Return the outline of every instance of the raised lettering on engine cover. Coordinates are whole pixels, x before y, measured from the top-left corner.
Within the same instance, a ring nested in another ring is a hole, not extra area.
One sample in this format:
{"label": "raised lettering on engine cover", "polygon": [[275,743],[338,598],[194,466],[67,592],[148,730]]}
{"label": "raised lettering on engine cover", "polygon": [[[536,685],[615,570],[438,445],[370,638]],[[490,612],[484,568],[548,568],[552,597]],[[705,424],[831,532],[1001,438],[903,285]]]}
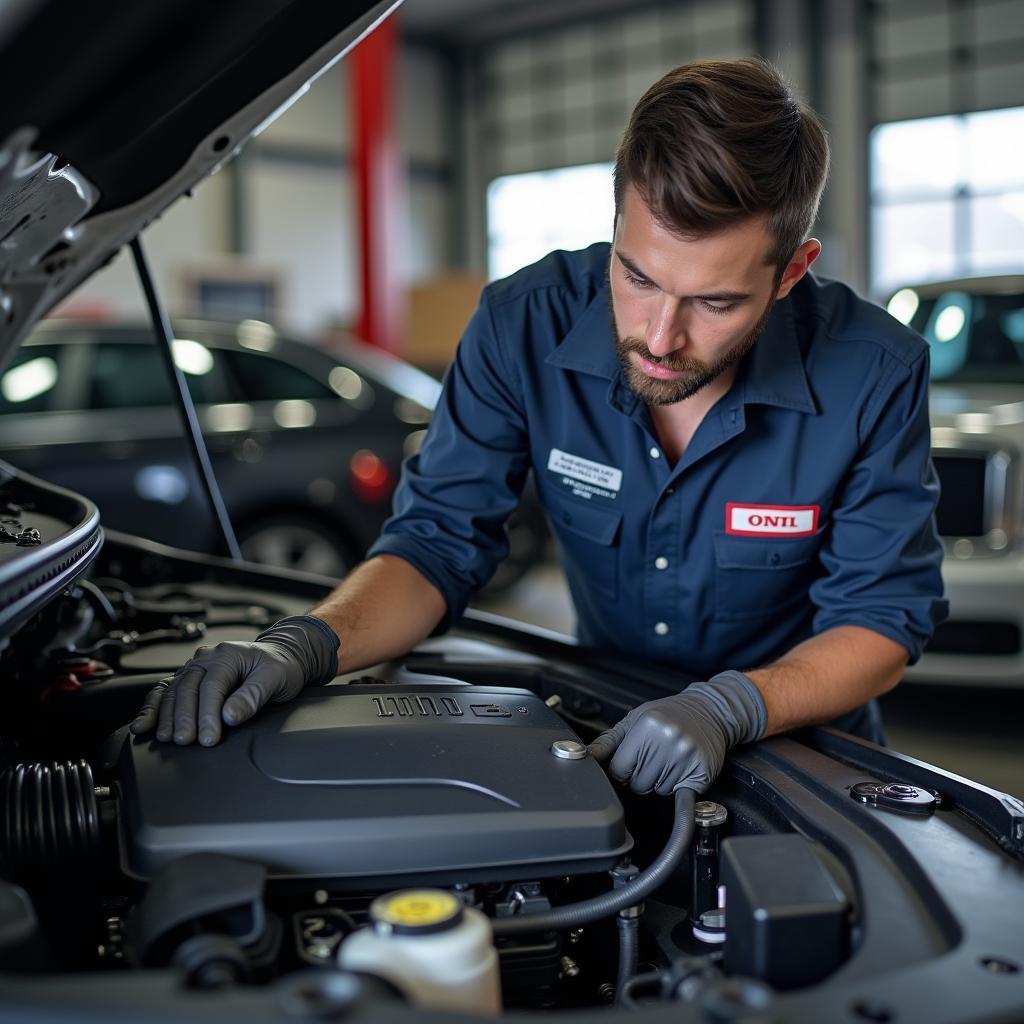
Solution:
{"label": "raised lettering on engine cover", "polygon": [[439,697],[414,695],[410,696],[371,697],[378,718],[405,717],[462,717],[464,712],[455,698],[445,696]]}

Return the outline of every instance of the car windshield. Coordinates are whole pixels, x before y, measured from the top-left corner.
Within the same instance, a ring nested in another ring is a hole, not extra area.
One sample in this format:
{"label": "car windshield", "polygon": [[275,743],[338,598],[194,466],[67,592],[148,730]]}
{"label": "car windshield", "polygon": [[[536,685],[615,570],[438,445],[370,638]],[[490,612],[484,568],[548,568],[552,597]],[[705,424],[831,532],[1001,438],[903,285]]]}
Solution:
{"label": "car windshield", "polygon": [[909,323],[928,341],[931,351],[931,380],[945,382],[1024,383],[1024,293],[974,294],[952,289],[931,297],[922,297]]}

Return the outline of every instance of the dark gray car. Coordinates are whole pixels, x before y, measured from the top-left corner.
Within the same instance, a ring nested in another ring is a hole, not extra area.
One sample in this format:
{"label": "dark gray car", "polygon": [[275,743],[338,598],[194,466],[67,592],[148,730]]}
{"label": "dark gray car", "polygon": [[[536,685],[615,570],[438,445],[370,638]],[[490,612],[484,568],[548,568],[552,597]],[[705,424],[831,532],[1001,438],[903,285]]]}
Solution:
{"label": "dark gray car", "polygon": [[[183,319],[175,322],[174,354],[194,400],[218,480],[244,556],[253,561],[341,577],[362,556],[387,517],[403,458],[418,449],[441,387],[435,379],[403,361],[354,341],[335,340],[327,350],[280,336],[269,324],[251,319],[233,324]],[[39,326],[0,378],[0,458],[93,499],[103,510],[108,526],[195,551],[216,552],[220,534],[193,468],[166,373],[149,327],[54,320]],[[547,529],[536,501],[530,496],[509,527],[511,554],[496,576],[491,590],[499,590],[517,581],[542,554]]]}

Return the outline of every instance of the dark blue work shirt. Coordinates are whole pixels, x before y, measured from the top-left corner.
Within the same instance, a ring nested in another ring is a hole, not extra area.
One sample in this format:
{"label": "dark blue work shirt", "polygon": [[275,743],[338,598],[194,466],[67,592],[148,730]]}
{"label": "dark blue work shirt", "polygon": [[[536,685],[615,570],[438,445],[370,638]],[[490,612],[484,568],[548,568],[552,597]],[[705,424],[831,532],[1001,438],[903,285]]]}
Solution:
{"label": "dark blue work shirt", "polygon": [[730,391],[709,411],[675,466],[664,457],[647,408],[626,386],[615,349],[606,276],[610,247],[605,242],[578,252],[558,252],[485,290],[446,378],[443,394],[420,454],[408,460],[395,499],[395,512],[369,554],[394,553],[418,568],[443,594],[453,621],[508,551],[502,527],[531,468],[557,538],[577,613],[580,642],[675,666],[695,677],[764,665],[813,634],[841,625],[863,626],[903,644],[914,661],[945,611],[940,573],[942,551],[932,519],[939,489],[930,459],[927,346],[918,336],[844,286],[807,276],[773,309],[764,333],[744,360]]}

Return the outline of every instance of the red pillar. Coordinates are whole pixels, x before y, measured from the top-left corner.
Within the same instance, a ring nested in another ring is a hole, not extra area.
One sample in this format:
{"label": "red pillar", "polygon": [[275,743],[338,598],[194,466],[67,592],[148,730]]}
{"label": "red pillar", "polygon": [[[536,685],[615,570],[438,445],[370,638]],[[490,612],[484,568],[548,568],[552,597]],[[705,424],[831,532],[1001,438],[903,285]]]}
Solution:
{"label": "red pillar", "polygon": [[361,277],[361,305],[357,331],[362,340],[394,352],[402,349],[403,291],[399,277],[398,219],[402,206],[401,173],[394,98],[397,75],[397,25],[395,16],[387,18],[355,48],[348,61],[353,107],[354,142],[353,167],[358,210]]}

